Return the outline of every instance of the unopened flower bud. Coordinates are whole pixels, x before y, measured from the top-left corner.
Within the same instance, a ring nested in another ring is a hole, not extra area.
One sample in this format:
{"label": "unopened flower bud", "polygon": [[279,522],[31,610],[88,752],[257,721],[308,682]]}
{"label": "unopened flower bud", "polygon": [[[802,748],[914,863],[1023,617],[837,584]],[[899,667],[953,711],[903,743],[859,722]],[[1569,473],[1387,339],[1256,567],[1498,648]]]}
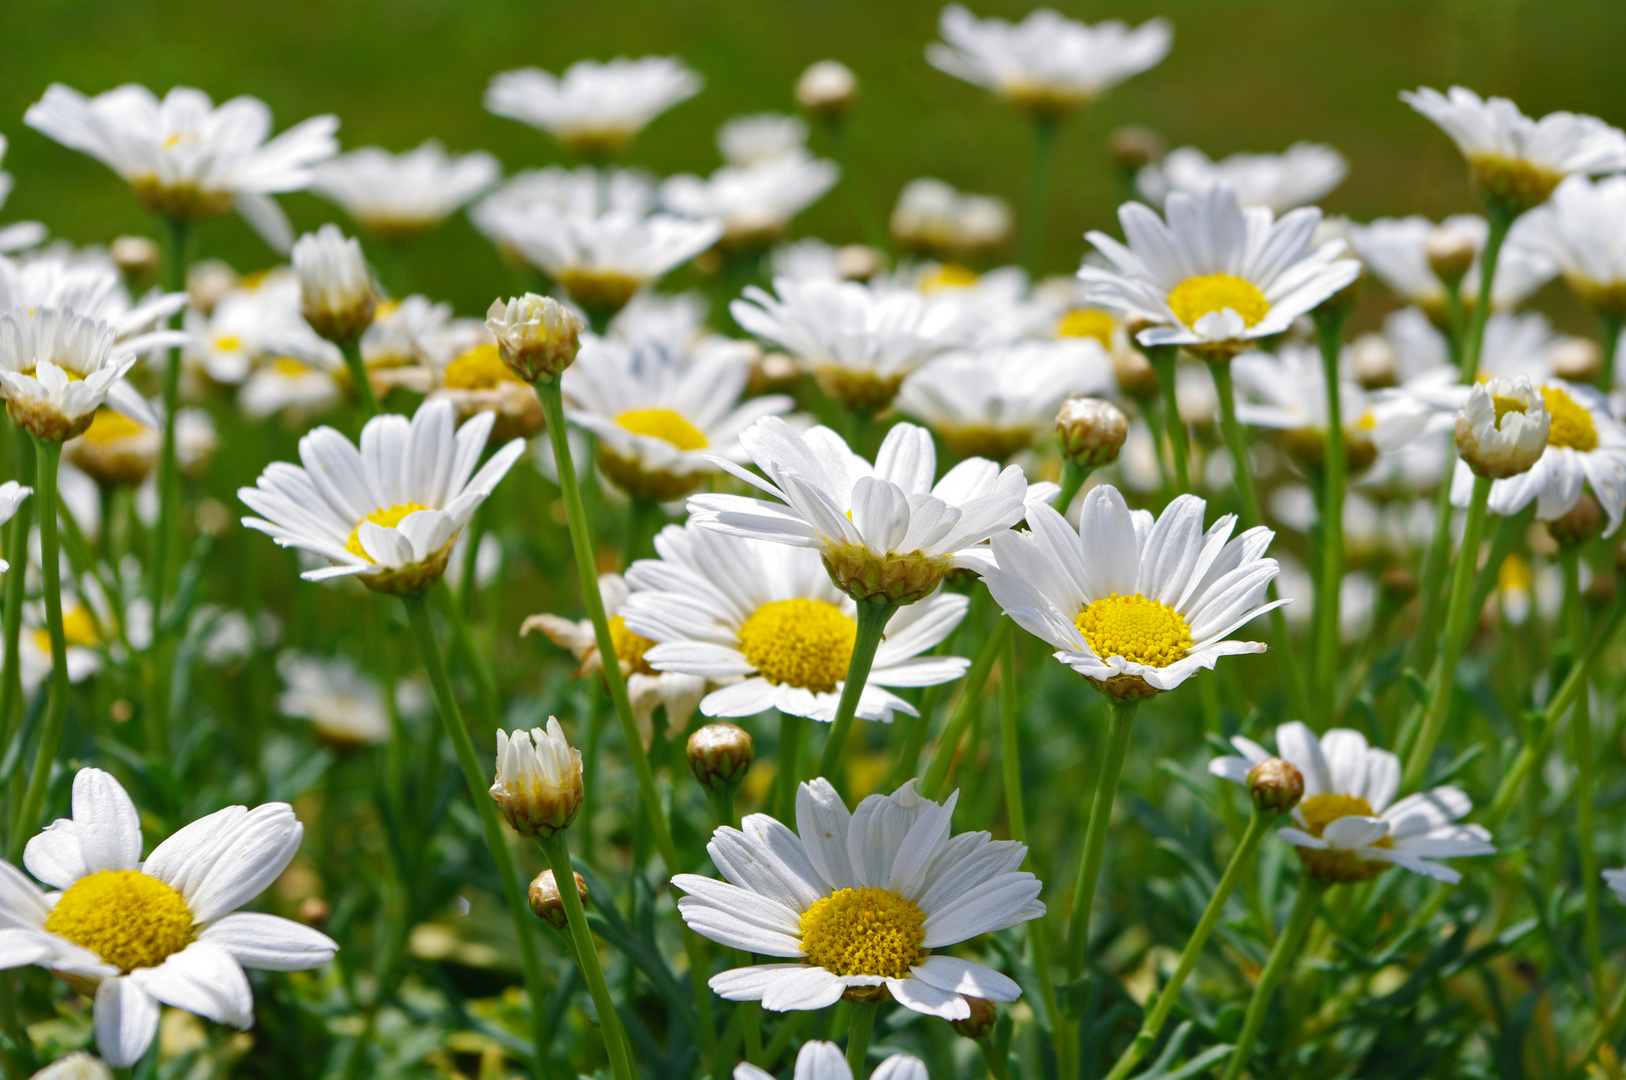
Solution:
{"label": "unopened flower bud", "polygon": [[1574,547],[1584,544],[1600,534],[1604,523],[1603,509],[1597,499],[1589,491],[1583,491],[1579,498],[1571,508],[1554,520],[1544,522],[1548,533],[1560,547]]}
{"label": "unopened flower bud", "polygon": [[586,327],[582,320],[570,309],[555,299],[527,292],[522,297],[494,301],[487,313],[486,326],[497,339],[501,358],[506,366],[527,383],[555,380],[573,362],[579,350],[579,335]]}
{"label": "unopened flower bud", "polygon": [[748,733],[736,725],[721,722],[705,725],[692,734],[687,743],[687,760],[692,773],[702,786],[712,791],[725,792],[734,790],[745,776],[753,761],[753,741]]}
{"label": "unopened flower bud", "polygon": [[1626,542],[1623,542],[1616,550],[1615,564],[1617,574],[1626,576]]}
{"label": "unopened flower bud", "polygon": [[156,275],[162,260],[162,253],[157,243],[145,236],[125,235],[116,238],[110,246],[110,255],[114,262],[127,279],[133,283],[145,282]]}
{"label": "unopened flower bud", "polygon": [[1247,784],[1255,807],[1260,811],[1280,814],[1292,809],[1300,801],[1304,791],[1304,779],[1299,769],[1291,763],[1280,758],[1272,757],[1253,766],[1247,775]]}
{"label": "unopened flower bud", "polygon": [[[569,925],[564,903],[558,888],[554,872],[550,869],[542,872],[531,882],[528,891],[529,907],[535,916],[562,931]],[[589,897],[589,890],[585,880],[579,872],[573,872],[575,884],[580,901],[585,905]]]}
{"label": "unopened flower bud", "polygon": [[856,95],[858,87],[856,76],[846,65],[834,60],[824,60],[814,64],[805,70],[798,80],[794,91],[796,100],[802,108],[815,115],[834,119],[842,117],[850,107]]}
{"label": "unopened flower bud", "polygon": [[997,1006],[993,1001],[969,995],[962,995],[970,1010],[970,1014],[965,1019],[950,1021],[952,1029],[957,1033],[969,1039],[980,1040],[991,1034],[998,1019]]}
{"label": "unopened flower bud", "polygon": [[497,731],[496,777],[489,791],[512,827],[523,835],[546,840],[568,827],[584,800],[581,753],[569,745],[557,718],[550,717],[546,729],[517,730],[511,735]]}
{"label": "unopened flower bud", "polygon": [[1576,383],[1589,384],[1596,381],[1601,365],[1602,354],[1599,345],[1589,338],[1571,336],[1563,339],[1550,351],[1549,358],[1554,375],[1561,379]]}
{"label": "unopened flower bud", "polygon": [[315,233],[301,236],[292,249],[292,263],[300,284],[302,313],[306,321],[324,338],[342,346],[355,342],[371,323],[378,301],[378,295],[359,243],[355,238],[346,238],[337,226],[327,223]]}
{"label": "unopened flower bud", "polygon": [[1392,387],[1398,384],[1400,367],[1398,355],[1393,347],[1383,335],[1370,332],[1355,340],[1350,347],[1354,376],[1363,388],[1370,390]]}
{"label": "unopened flower bud", "polygon": [[1477,242],[1472,235],[1462,230],[1439,226],[1432,231],[1425,242],[1425,256],[1433,273],[1449,286],[1457,285],[1471,268],[1477,255]]}
{"label": "unopened flower bud", "polygon": [[874,248],[861,244],[849,244],[838,249],[835,258],[835,268],[837,275],[843,279],[866,282],[880,272],[883,265],[881,254]]}
{"label": "unopened flower bud", "polygon": [[230,266],[219,260],[204,260],[190,266],[187,276],[187,289],[191,308],[207,316],[222,298],[239,284],[239,276]]}
{"label": "unopened flower bud", "polygon": [[77,1051],[61,1057],[32,1075],[31,1080],[111,1080],[112,1073],[104,1062],[90,1053],[83,1051]]}
{"label": "unopened flower bud", "polygon": [[325,924],[332,914],[332,908],[330,902],[319,896],[310,896],[301,902],[297,911],[298,920],[307,925],[318,928]]}
{"label": "unopened flower bud", "polygon": [[1066,399],[1059,410],[1056,421],[1056,434],[1062,453],[1077,467],[1093,469],[1116,461],[1127,438],[1128,420],[1124,413],[1109,401],[1073,394]]}
{"label": "unopened flower bud", "polygon": [[1161,135],[1147,127],[1130,125],[1118,128],[1111,132],[1108,139],[1108,151],[1113,161],[1124,170],[1133,172],[1162,159],[1166,150],[1166,142]]}
{"label": "unopened flower bud", "polygon": [[1386,602],[1396,605],[1402,604],[1413,598],[1418,590],[1418,582],[1415,575],[1408,567],[1398,563],[1385,568],[1379,578],[1379,584],[1381,595]]}
{"label": "unopened flower bud", "polygon": [[1132,346],[1109,349],[1115,381],[1123,393],[1141,402],[1150,402],[1161,394],[1161,384],[1157,372],[1143,352]]}
{"label": "unopened flower bud", "polygon": [[1455,433],[1459,453],[1477,476],[1502,479],[1528,471],[1545,452],[1551,420],[1541,394],[1534,389],[1526,376],[1521,375],[1511,379],[1500,377],[1472,386],[1468,400],[1456,416]]}

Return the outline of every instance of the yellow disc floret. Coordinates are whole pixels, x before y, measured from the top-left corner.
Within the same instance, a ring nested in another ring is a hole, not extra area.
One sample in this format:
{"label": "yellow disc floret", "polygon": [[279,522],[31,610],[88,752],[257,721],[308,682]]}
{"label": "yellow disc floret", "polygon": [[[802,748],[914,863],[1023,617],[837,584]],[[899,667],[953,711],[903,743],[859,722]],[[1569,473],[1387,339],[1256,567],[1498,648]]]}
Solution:
{"label": "yellow disc floret", "polygon": [[376,562],[364,549],[359,538],[359,528],[361,523],[370,522],[385,528],[395,528],[407,515],[428,508],[422,504],[413,501],[375,510],[354,527],[344,547],[347,551],[370,562]]}
{"label": "yellow disc floret", "polygon": [[490,390],[505,382],[518,383],[522,381],[503,363],[497,343],[484,343],[457,357],[448,364],[443,377],[444,386],[454,389]]}
{"label": "yellow disc floret", "polygon": [[929,951],[923,948],[925,914],[910,900],[882,887],[845,888],[815,902],[800,918],[801,944],[808,963],[825,969],[839,976],[865,975],[899,979],[907,977],[912,967],[925,959]]}
{"label": "yellow disc floret", "polygon": [[270,363],[270,367],[279,375],[289,378],[296,378],[304,376],[311,372],[311,367],[291,357],[280,356],[273,359]]}
{"label": "yellow disc floret", "polygon": [[[1300,804],[1299,809],[1306,822],[1308,832],[1318,838],[1322,837],[1327,826],[1332,822],[1341,818],[1354,816],[1373,817],[1377,816],[1369,802],[1362,798],[1344,794],[1326,793],[1306,799]],[[1373,846],[1392,847],[1392,842],[1387,836],[1375,842]]]}
{"label": "yellow disc floret", "polygon": [[1527,407],[1525,403],[1515,398],[1503,396],[1493,396],[1492,401],[1495,417],[1495,427],[1501,431],[1502,421],[1508,414],[1523,414]]}
{"label": "yellow disc floret", "polygon": [[615,418],[618,425],[632,434],[660,439],[682,451],[694,451],[706,448],[709,444],[705,434],[678,413],[670,409],[653,408],[627,411]]}
{"label": "yellow disc floret", "polygon": [[1588,409],[1575,402],[1566,390],[1552,386],[1543,386],[1540,391],[1551,419],[1548,440],[1548,446],[1570,448],[1583,452],[1589,452],[1597,448],[1599,440],[1598,433]]}
{"label": "yellow disc floret", "polygon": [[921,293],[929,295],[948,290],[966,288],[975,284],[979,277],[975,271],[963,265],[955,263],[943,263],[926,270],[917,281],[917,288]]}
{"label": "yellow disc floret", "polygon": [[610,634],[618,660],[625,664],[635,673],[650,675],[658,673],[645,661],[645,653],[657,643],[635,633],[627,628],[625,618],[616,615],[609,620]]}
{"label": "yellow disc floret", "polygon": [[[59,369],[69,382],[81,381],[85,378],[84,374],[66,365],[58,364]],[[23,375],[37,378],[37,366],[31,366],[19,372]]]}
{"label": "yellow disc floret", "polygon": [[186,947],[193,939],[193,917],[180,893],[164,882],[140,872],[108,870],[86,875],[65,891],[45,921],[44,929],[85,947],[124,973],[155,966]]}
{"label": "yellow disc floret", "polygon": [[106,445],[139,435],[148,430],[145,426],[109,408],[104,407],[97,410],[91,424],[82,437],[99,445]]}
{"label": "yellow disc floret", "polygon": [[741,626],[738,635],[739,648],[758,673],[771,683],[788,685],[822,693],[832,692],[845,676],[856,640],[856,621],[833,604],[823,601],[798,598],[771,602],[758,608]]}
{"label": "yellow disc floret", "polygon": [[1132,662],[1162,668],[1184,659],[1194,646],[1188,623],[1180,613],[1158,601],[1147,599],[1143,595],[1123,596],[1116,593],[1093,602],[1075,619],[1075,624],[1097,656],[1103,658],[1119,656]]}
{"label": "yellow disc floret", "polygon": [[1169,297],[1170,309],[1180,321],[1190,327],[1207,314],[1228,309],[1234,310],[1248,327],[1256,325],[1270,311],[1270,305],[1260,290],[1248,281],[1228,274],[1213,274],[1186,279],[1172,291]]}
{"label": "yellow disc floret", "polygon": [[[1307,870],[1323,880],[1349,883],[1369,880],[1389,867],[1390,863],[1363,857],[1351,850],[1294,847]],[[1362,798],[1345,794],[1327,793],[1307,798],[1297,807],[1311,835],[1321,838],[1329,825],[1338,819],[1354,816],[1370,818],[1377,816],[1369,802]],[[1388,849],[1393,847],[1393,840],[1384,835],[1367,846]]]}
{"label": "yellow disc floret", "polygon": [[1519,553],[1508,554],[1498,569],[1498,589],[1503,592],[1529,592],[1533,584],[1533,575],[1529,564]]}
{"label": "yellow disc floret", "polygon": [[1092,309],[1075,309],[1067,313],[1060,322],[1056,331],[1057,337],[1092,338],[1098,341],[1105,347],[1110,348],[1116,321],[1108,312]]}

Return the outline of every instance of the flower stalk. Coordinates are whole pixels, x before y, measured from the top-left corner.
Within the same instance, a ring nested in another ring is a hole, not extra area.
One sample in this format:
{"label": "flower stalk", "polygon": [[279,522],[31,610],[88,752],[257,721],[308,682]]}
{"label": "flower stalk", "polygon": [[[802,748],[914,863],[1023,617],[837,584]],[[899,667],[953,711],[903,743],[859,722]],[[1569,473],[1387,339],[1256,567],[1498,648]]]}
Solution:
{"label": "flower stalk", "polygon": [[1347,309],[1334,305],[1331,310],[1318,310],[1314,319],[1322,358],[1327,402],[1327,419],[1321,512],[1321,569],[1319,587],[1315,597],[1316,618],[1314,676],[1315,703],[1323,716],[1334,717],[1340,645],[1340,606],[1345,557],[1342,515],[1345,495],[1346,462],[1341,411],[1339,369],[1341,340]]}
{"label": "flower stalk", "polygon": [[867,1074],[866,1059],[876,1013],[880,1002],[860,1001],[851,1003],[851,1018],[846,1049],[846,1060],[854,1080],[865,1080]]}
{"label": "flower stalk", "polygon": [[[1603,994],[1603,962],[1599,913],[1599,873],[1595,842],[1595,765],[1587,688],[1584,683],[1576,698],[1570,721],[1572,744],[1577,770],[1575,785],[1576,799],[1576,829],[1583,894],[1583,946],[1594,994]],[[1575,545],[1564,545],[1559,554],[1563,580],[1563,615],[1573,653],[1578,654],[1585,639],[1585,618],[1579,579],[1580,551]]]}
{"label": "flower stalk", "polygon": [[857,601],[856,636],[835,718],[828,733],[816,775],[827,777],[836,782],[841,773],[841,759],[862,693],[867,682],[877,648],[881,642],[886,624],[897,605],[879,598]]}
{"label": "flower stalk", "polygon": [[1088,945],[1088,932],[1091,910],[1099,878],[1114,801],[1140,701],[1112,698],[1111,717],[1092,802],[1066,943],[1068,982],[1076,981],[1082,976]]}
{"label": "flower stalk", "polygon": [[1253,1045],[1276,987],[1298,957],[1302,944],[1315,918],[1320,901],[1329,884],[1307,873],[1301,880],[1298,893],[1286,924],[1278,937],[1248,1005],[1243,1024],[1221,1080],[1236,1080],[1247,1066]]}
{"label": "flower stalk", "polygon": [[1485,329],[1491,311],[1494,279],[1500,251],[1518,214],[1493,202],[1487,204],[1488,230],[1480,258],[1479,296],[1469,317],[1460,354],[1460,382],[1471,383],[1477,374]]}
{"label": "flower stalk", "polygon": [[557,889],[565,910],[567,932],[574,947],[572,951],[589,988],[606,1046],[612,1072],[616,1080],[636,1080],[637,1075],[630,1044],[611,995],[575,884],[574,871],[564,830],[547,839],[539,839],[540,847],[554,875],[554,881],[566,883]]}
{"label": "flower stalk", "polygon": [[1191,492],[1192,488],[1189,475],[1189,447],[1187,430],[1178,410],[1176,390],[1176,372],[1178,349],[1174,346],[1149,346],[1144,352],[1157,373],[1163,402],[1164,420],[1173,459],[1177,488],[1176,495]]}

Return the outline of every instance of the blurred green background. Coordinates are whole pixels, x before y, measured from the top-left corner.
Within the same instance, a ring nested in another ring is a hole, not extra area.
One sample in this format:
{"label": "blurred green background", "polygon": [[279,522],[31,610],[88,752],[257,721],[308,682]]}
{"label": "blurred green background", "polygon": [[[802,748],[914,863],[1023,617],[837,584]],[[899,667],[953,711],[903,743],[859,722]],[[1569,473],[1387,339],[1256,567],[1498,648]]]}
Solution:
{"label": "blurred green background", "polygon": [[[493,73],[530,64],[557,71],[576,59],[676,53],[705,75],[705,91],[654,122],[626,158],[662,174],[715,169],[714,129],[731,114],[793,107],[790,88],[805,64],[830,56],[848,63],[863,82],[850,133],[863,184],[884,214],[908,179],[933,174],[967,190],[999,194],[1022,207],[1030,136],[1020,117],[984,92],[933,70],[924,59],[941,4],[911,0],[655,0],[609,3],[291,0],[249,7],[190,0],[135,0],[113,4],[34,0],[0,6],[0,130],[12,140],[5,164],[18,183],[2,217],[37,219],[78,244],[157,229],[110,170],[23,127],[22,113],[55,80],[92,94],[132,80],[162,91],[177,83],[201,87],[218,99],[249,93],[270,103],[279,129],[319,111],[338,114],[345,147],[375,144],[402,151],[433,135],[455,149],[488,148],[512,171],[566,159],[547,135],[483,111],[481,97]],[[1618,0],[1225,0],[1056,4],[1065,14],[1088,20],[1166,16],[1176,25],[1173,52],[1160,66],[1122,85],[1062,129],[1045,268],[1062,273],[1077,266],[1084,229],[1108,223],[1123,190],[1103,148],[1108,131],[1138,123],[1213,154],[1280,150],[1300,138],[1331,142],[1351,160],[1351,177],[1324,207],[1359,218],[1411,212],[1439,215],[1472,207],[1459,158],[1446,138],[1396,98],[1401,88],[1456,83],[1512,97],[1532,115],[1566,107],[1626,124],[1619,63],[1626,50],[1626,4]],[[489,246],[460,218],[407,254],[411,285],[475,314],[514,282]],[[200,230],[198,254],[223,257],[243,270],[270,262],[272,254],[235,216]],[[835,191],[796,221],[795,233],[858,240],[845,200]],[[299,229],[345,217],[329,203],[302,194],[282,200]],[[1009,0],[977,0],[973,12],[1019,19],[1033,5]]]}

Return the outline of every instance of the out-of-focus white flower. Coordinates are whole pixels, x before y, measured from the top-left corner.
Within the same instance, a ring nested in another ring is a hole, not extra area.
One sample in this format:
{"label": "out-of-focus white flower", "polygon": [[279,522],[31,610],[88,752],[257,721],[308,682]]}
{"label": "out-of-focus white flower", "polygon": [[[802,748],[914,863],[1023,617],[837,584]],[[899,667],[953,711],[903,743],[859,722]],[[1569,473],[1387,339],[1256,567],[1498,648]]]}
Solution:
{"label": "out-of-focus white flower", "polygon": [[293,427],[300,427],[308,420],[329,410],[340,401],[342,394],[332,372],[324,367],[312,366],[288,356],[279,356],[254,370],[243,384],[238,394],[238,406],[249,418],[260,419],[279,414]]}
{"label": "out-of-focus white flower", "polygon": [[358,343],[363,363],[380,396],[395,386],[404,386],[417,392],[426,392],[430,386],[427,358],[433,341],[451,324],[452,310],[450,303],[434,303],[422,295],[411,295],[399,301],[382,300],[375,309],[373,319]]}
{"label": "out-of-focus white flower", "polygon": [[1220,183],[1232,189],[1243,206],[1264,206],[1279,215],[1297,207],[1313,204],[1337,187],[1348,174],[1346,159],[1330,146],[1299,142],[1281,154],[1237,154],[1212,162],[1202,151],[1189,146],[1173,150],[1159,162],[1144,166],[1135,180],[1142,195],[1155,204],[1161,204],[1173,190],[1196,194]]}
{"label": "out-of-focus white flower", "polygon": [[85,1051],[76,1051],[59,1058],[54,1062],[35,1073],[30,1080],[112,1080],[112,1074],[106,1065],[99,1059]]}
{"label": "out-of-focus white flower", "polygon": [[389,737],[389,717],[381,690],[353,661],[340,655],[325,659],[286,651],[277,659],[277,668],[287,688],[277,698],[278,709],[285,715],[310,720],[323,739],[345,746],[382,743]]}
{"label": "out-of-focus white flower", "polygon": [[[1437,225],[1420,216],[1379,220],[1350,227],[1350,245],[1369,271],[1406,303],[1420,306],[1439,327],[1446,324],[1447,287],[1431,266],[1428,255],[1429,239],[1445,231],[1472,245],[1475,255],[1460,285],[1461,300],[1469,311],[1477,301],[1481,286],[1480,254],[1489,228],[1484,218],[1474,215],[1454,215]],[[1493,311],[1515,307],[1553,278],[1557,270],[1552,261],[1525,243],[1523,229],[1500,249],[1491,298]]]}
{"label": "out-of-focus white flower", "polygon": [[1509,240],[1548,257],[1556,264],[1577,294],[1595,309],[1616,316],[1626,314],[1626,176],[1610,176],[1595,182],[1576,174],[1560,183],[1547,203],[1521,217]]}
{"label": "out-of-focus white flower", "polygon": [[389,240],[412,239],[428,231],[497,181],[500,169],[495,159],[484,151],[450,156],[439,142],[431,139],[415,149],[398,155],[375,147],[362,148],[317,166],[312,189],[342,206],[365,229]]}
{"label": "out-of-focus white flower", "polygon": [[658,183],[655,177],[636,169],[597,169],[583,164],[573,169],[556,166],[516,173],[496,190],[479,201],[470,211],[470,220],[493,241],[500,241],[514,215],[524,216],[533,206],[544,206],[561,213],[591,216],[612,212],[642,216],[654,211],[658,201]]}
{"label": "out-of-focus white flower", "polygon": [[[64,444],[64,459],[92,477],[102,486],[139,485],[154,471],[161,448],[162,432],[160,428],[140,423],[104,406],[97,411],[89,427],[80,435]],[[177,459],[183,471],[193,474],[200,471],[219,444],[213,421],[202,409],[183,409],[177,414],[176,427]],[[154,404],[153,413],[158,414],[159,406]]]}
{"label": "out-of-focus white flower", "polygon": [[69,309],[81,317],[103,320],[113,325],[116,341],[147,333],[187,305],[187,293],[163,293],[156,290],[133,302],[121,273],[105,251],[97,248],[75,249],[65,243],[57,243],[39,251],[30,252],[13,259],[0,256],[0,311],[13,309],[56,308]]}
{"label": "out-of-focus white flower", "polygon": [[774,279],[782,277],[798,281],[813,280],[837,280],[868,281],[880,272],[883,265],[881,253],[865,245],[846,245],[837,247],[816,238],[809,237],[775,247],[769,254],[769,263]]}
{"label": "out-of-focus white flower", "polygon": [[675,58],[650,56],[634,60],[623,57],[604,63],[587,60],[576,62],[561,77],[532,67],[496,75],[485,94],[485,107],[491,112],[547,131],[570,149],[589,157],[611,156],[620,150],[654,117],[700,92],[702,78]]}
{"label": "out-of-focus white flower", "polygon": [[858,91],[857,78],[847,66],[835,60],[823,60],[810,65],[798,79],[795,88],[795,97],[799,106],[816,116],[839,117],[849,108]]}
{"label": "out-of-focus white flower", "polygon": [[129,182],[140,203],[168,218],[193,220],[221,214],[234,206],[274,249],[285,253],[294,239],[286,217],[270,195],[300,190],[312,183],[314,166],[337,153],[335,116],[315,116],[267,141],[271,128],[271,113],[263,102],[247,96],[237,97],[216,108],[207,94],[191,88],[175,87],[161,101],[146,87],[130,83],[92,98],[60,84],[53,84],[25,114],[25,123],[60,143],[97,158]]}
{"label": "out-of-focus white flower", "polygon": [[282,358],[325,371],[337,371],[344,363],[338,347],[320,337],[301,316],[301,293],[298,279],[287,269],[276,269],[230,290],[220,297],[207,315],[196,307],[186,310],[183,325],[189,336],[182,358],[187,367],[222,385],[243,384],[257,365]]}
{"label": "out-of-focus white flower", "polygon": [[5,396],[9,416],[37,437],[63,443],[88,428],[97,409],[104,403],[149,426],[159,423],[147,402],[123,377],[134,365],[141,350],[184,341],[185,335],[169,331],[158,331],[118,341],[115,328],[108,322],[82,317],[65,308],[12,309],[0,315],[0,396]]}
{"label": "out-of-focus white flower", "polygon": [[[33,493],[33,488],[21,485],[18,481],[10,480],[0,484],[0,526],[10,521],[23,501]],[[9,564],[4,558],[0,558],[0,574],[10,570]]]}
{"label": "out-of-focus white flower", "polygon": [[963,194],[941,180],[922,178],[910,182],[902,191],[890,219],[890,231],[905,246],[938,254],[963,256],[998,246],[1009,237],[1013,225],[1009,207],[1001,200],[991,196]]}
{"label": "out-of-focus white flower", "polygon": [[483,411],[496,417],[488,438],[498,444],[514,438],[527,438],[542,430],[546,419],[534,389],[504,362],[499,344],[487,326],[478,320],[456,319],[427,340],[426,349],[430,398],[450,400],[461,422]]}
{"label": "out-of-focus white flower", "polygon": [[[44,241],[47,234],[45,226],[37,222],[17,222],[6,226],[0,226],[0,254],[13,252],[36,246]],[[0,170],[0,206],[3,206],[12,189],[13,179],[9,173]],[[4,158],[8,145],[5,135],[0,135],[0,161]]]}
{"label": "out-of-focus white flower", "polygon": [[807,123],[796,117],[766,112],[736,117],[726,122],[717,132],[717,146],[724,160],[730,166],[747,167],[804,150],[808,135]]}
{"label": "out-of-focus white flower", "polygon": [[724,241],[734,245],[769,244],[785,231],[791,218],[825,194],[837,181],[840,171],[834,162],[814,158],[799,146],[749,164],[725,166],[706,178],[686,174],[670,177],[661,187],[662,202],[671,210],[686,217],[720,223]]}

